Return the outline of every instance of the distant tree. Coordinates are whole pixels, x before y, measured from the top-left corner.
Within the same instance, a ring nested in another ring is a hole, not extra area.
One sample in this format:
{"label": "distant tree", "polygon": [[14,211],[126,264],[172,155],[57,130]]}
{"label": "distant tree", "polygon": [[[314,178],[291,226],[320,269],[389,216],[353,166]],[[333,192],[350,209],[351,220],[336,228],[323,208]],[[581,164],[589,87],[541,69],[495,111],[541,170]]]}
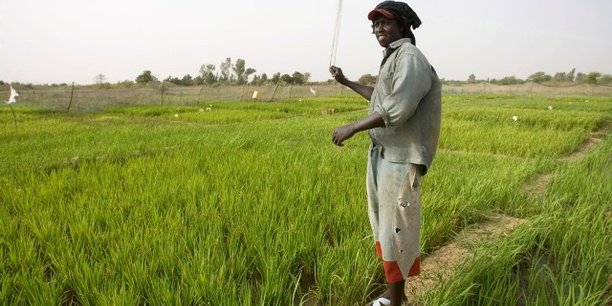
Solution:
{"label": "distant tree", "polygon": [[204,85],[204,79],[201,77],[203,76],[197,75],[198,76],[194,77],[193,82],[194,80],[194,85],[199,86]]}
{"label": "distant tree", "polygon": [[258,86],[262,84],[261,79],[262,78],[258,75],[254,75],[252,81],[250,83],[251,85]]}
{"label": "distant tree", "polygon": [[499,80],[493,79],[490,80],[490,83],[500,85],[511,85],[524,83],[524,81],[520,79],[518,79],[514,76],[507,76]]}
{"label": "distant tree", "polygon": [[106,76],[103,74],[99,74],[94,77],[94,82],[99,85],[104,83],[106,80]]}
{"label": "distant tree", "polygon": [[216,68],[214,65],[210,64],[205,64],[201,66],[200,71],[200,75],[203,81],[203,84],[211,85],[217,82],[218,80],[217,76],[215,72]]}
{"label": "distant tree", "polygon": [[537,83],[541,83],[545,82],[550,81],[552,77],[544,72],[540,72],[542,71],[534,73],[533,74],[529,76],[527,80]]}
{"label": "distant tree", "polygon": [[252,68],[248,68],[246,67],[246,63],[244,59],[237,59],[232,69],[236,77],[236,83],[240,85],[248,83],[248,79],[250,75],[256,72],[256,70]]}
{"label": "distant tree", "polygon": [[231,69],[232,69],[231,58],[227,57],[229,58],[224,59],[226,60],[220,64],[220,71],[221,75],[218,80],[219,82],[223,83],[227,83],[231,82],[232,78]]}
{"label": "distant tree", "polygon": [[[134,86],[134,82],[130,80],[126,80],[118,82],[117,81],[117,85],[124,88],[130,88]],[[61,86],[65,86],[67,84],[60,84]]]}
{"label": "distant tree", "polygon": [[570,72],[566,74],[566,81],[569,82],[574,82],[575,78],[575,73],[576,69],[574,67]]}
{"label": "distant tree", "polygon": [[0,81],[0,85],[5,85],[5,82],[1,80]]}
{"label": "distant tree", "polygon": [[366,75],[362,75],[358,80],[358,83],[365,85],[372,85],[376,83],[376,81],[377,77],[370,74],[364,74]]}
{"label": "distant tree", "polygon": [[244,59],[242,59],[238,58],[232,68],[235,75],[236,75],[237,83],[240,85],[245,83],[245,79],[244,74],[246,70],[246,64]]}
{"label": "distant tree", "polygon": [[476,78],[474,74],[470,74],[468,78],[467,83],[476,83]]}
{"label": "distant tree", "polygon": [[147,70],[145,70],[141,75],[137,76],[136,81],[136,83],[141,84],[146,84],[154,82],[158,82],[158,79],[154,76],[152,75],[151,71]]}
{"label": "distant tree", "polygon": [[274,84],[278,84],[281,80],[281,76],[280,72],[278,72],[274,74],[273,75],[271,79],[271,82]]}
{"label": "distant tree", "polygon": [[186,86],[190,86],[194,85],[194,82],[192,76],[190,74],[186,74],[181,80],[181,85]]}
{"label": "distant tree", "polygon": [[250,81],[250,84],[257,86],[260,86],[265,84],[268,80],[268,78],[266,74],[264,73],[260,75],[254,74],[253,77],[252,81]]}
{"label": "distant tree", "polygon": [[600,77],[599,76],[598,81],[597,79],[598,84],[610,85],[612,82],[612,75],[608,74],[605,74]]}
{"label": "distant tree", "polygon": [[163,80],[164,82],[173,84],[178,85],[182,85],[182,80],[176,77],[168,76],[167,78]]}
{"label": "distant tree", "polygon": [[601,73],[597,72],[590,72],[586,77],[585,82],[591,84],[597,84],[598,79],[601,75]]}
{"label": "distant tree", "polygon": [[331,85],[338,84],[336,80],[335,82],[335,79],[330,79],[326,80],[323,84],[327,85]]}
{"label": "distant tree", "polygon": [[557,72],[552,78],[553,81],[560,82],[566,81],[567,77],[565,72]]}
{"label": "distant tree", "polygon": [[575,82],[580,83],[584,83],[586,79],[586,74],[579,72],[578,72],[575,78]]}
{"label": "distant tree", "polygon": [[311,74],[309,72],[305,72],[304,75],[304,81],[305,83],[309,82],[311,78]]}
{"label": "distant tree", "polygon": [[302,85],[307,82],[306,81],[305,75],[302,73],[297,71],[293,73],[291,77],[291,84],[300,85]]}
{"label": "distant tree", "polygon": [[293,84],[293,79],[290,75],[286,74],[284,74],[280,77],[280,81],[281,81],[286,84]]}
{"label": "distant tree", "polygon": [[256,70],[252,68],[247,68],[245,71],[244,75],[245,83],[249,82],[248,81],[250,76],[256,72]]}

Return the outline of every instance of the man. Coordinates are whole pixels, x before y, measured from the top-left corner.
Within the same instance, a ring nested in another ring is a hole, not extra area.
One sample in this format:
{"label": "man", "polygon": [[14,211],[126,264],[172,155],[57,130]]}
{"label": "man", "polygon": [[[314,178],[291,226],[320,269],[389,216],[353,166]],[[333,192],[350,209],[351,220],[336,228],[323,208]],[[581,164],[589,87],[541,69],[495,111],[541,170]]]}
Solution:
{"label": "man", "polygon": [[422,23],[415,12],[404,2],[384,1],[368,14],[368,19],[372,21],[373,32],[379,44],[385,48],[376,85],[372,87],[349,81],[338,67],[330,67],[331,74],[341,84],[347,86],[371,102],[369,115],[365,118],[336,129],[332,136],[333,143],[342,147],[343,142],[359,132],[367,130],[372,141],[368,157],[367,174],[368,211],[377,253],[382,258],[385,276],[389,287],[382,297],[374,301],[372,305],[401,305],[404,296],[404,283],[406,278],[420,274],[420,252],[419,248],[420,214],[419,188],[421,176],[425,175],[432,163],[437,147],[441,122],[441,84],[435,71],[426,58],[415,46],[416,41],[411,29],[415,29]]}

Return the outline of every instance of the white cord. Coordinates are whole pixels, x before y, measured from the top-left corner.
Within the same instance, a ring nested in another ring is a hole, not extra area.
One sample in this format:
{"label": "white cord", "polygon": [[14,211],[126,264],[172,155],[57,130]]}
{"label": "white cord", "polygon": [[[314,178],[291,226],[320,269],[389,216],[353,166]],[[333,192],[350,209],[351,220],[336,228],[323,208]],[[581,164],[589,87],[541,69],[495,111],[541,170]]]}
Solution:
{"label": "white cord", "polygon": [[335,65],[338,46],[338,44],[340,28],[342,12],[342,0],[338,0],[338,5],[336,19],[333,38],[331,51],[330,62],[329,66],[331,67],[331,66]]}

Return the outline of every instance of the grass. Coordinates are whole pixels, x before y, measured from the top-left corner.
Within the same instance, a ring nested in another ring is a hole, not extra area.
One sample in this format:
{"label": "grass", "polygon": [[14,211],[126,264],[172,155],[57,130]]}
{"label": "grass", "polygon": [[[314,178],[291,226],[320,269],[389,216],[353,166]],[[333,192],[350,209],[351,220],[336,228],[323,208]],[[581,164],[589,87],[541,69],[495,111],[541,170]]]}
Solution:
{"label": "grass", "polygon": [[[357,135],[342,148],[331,145],[330,136],[335,127],[363,116],[367,110],[363,99],[352,96],[261,103],[212,101],[201,105],[135,106],[115,107],[88,113],[69,113],[16,106],[19,128],[15,131],[9,109],[0,109],[0,164],[0,299],[5,304],[185,304],[208,305],[286,305],[314,298],[326,305],[361,305],[379,290],[384,278],[374,250],[366,214],[364,181],[367,135]],[[577,106],[569,102],[586,100],[582,97],[562,98],[460,95],[444,97],[442,138],[435,163],[423,182],[423,213],[422,244],[424,256],[453,237],[454,233],[493,211],[528,218],[530,226],[523,226],[500,245],[481,245],[474,261],[464,272],[428,297],[432,304],[538,304],[553,303],[594,305],[605,302],[606,278],[612,270],[607,254],[610,204],[609,164],[610,142],[607,136],[599,147],[583,161],[570,162],[559,159],[579,149],[586,135],[610,122],[611,99],[591,97]],[[523,186],[542,173],[553,173],[555,178],[544,196],[533,198],[522,193]],[[323,115],[320,111],[335,108],[335,115]]]}

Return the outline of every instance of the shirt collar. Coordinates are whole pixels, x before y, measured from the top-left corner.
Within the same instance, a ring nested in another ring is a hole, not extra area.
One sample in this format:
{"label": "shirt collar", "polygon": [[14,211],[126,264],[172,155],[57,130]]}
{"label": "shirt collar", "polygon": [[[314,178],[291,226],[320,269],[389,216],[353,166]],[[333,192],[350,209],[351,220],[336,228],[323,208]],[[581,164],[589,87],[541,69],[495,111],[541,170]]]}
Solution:
{"label": "shirt collar", "polygon": [[383,54],[385,57],[390,50],[394,50],[400,47],[402,44],[407,43],[411,43],[411,39],[409,38],[401,38],[389,44],[389,45],[384,51],[383,49]]}
{"label": "shirt collar", "polygon": [[390,43],[389,47],[392,48],[397,48],[402,44],[407,43],[411,43],[411,39],[409,38],[402,38]]}

